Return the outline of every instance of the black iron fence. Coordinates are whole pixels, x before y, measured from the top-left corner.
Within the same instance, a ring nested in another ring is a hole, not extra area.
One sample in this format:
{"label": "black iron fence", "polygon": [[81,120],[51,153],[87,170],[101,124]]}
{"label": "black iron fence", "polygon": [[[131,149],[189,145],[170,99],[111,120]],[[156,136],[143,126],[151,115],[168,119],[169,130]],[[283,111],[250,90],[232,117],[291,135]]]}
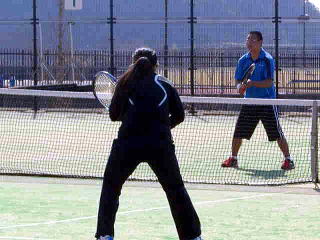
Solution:
{"label": "black iron fence", "polygon": [[[194,72],[194,81],[191,85],[190,72],[190,52],[187,50],[168,50],[165,55],[163,51],[158,51],[159,61],[159,73],[168,77],[175,85],[181,94],[186,95],[193,93],[199,95],[235,94],[234,73],[237,62],[239,58],[245,51],[245,49],[204,49],[195,50],[193,58]],[[75,83],[79,85],[90,85],[95,73],[102,70],[109,70],[111,55],[109,50],[77,50],[72,54],[69,52],[64,52],[61,58],[61,53],[56,50],[45,50],[42,55],[38,55],[38,66],[37,70],[38,80],[38,85],[68,84]],[[320,51],[316,50],[304,52],[298,50],[289,52],[285,49],[280,49],[279,60],[279,80],[278,87],[279,93],[288,93],[292,94],[301,93],[320,93]],[[34,85],[33,75],[33,54],[32,50],[9,49],[0,49],[0,87],[24,87]],[[131,63],[131,57],[132,51],[126,50],[121,51],[114,51],[113,55],[114,67],[114,72],[116,76],[121,75]],[[269,52],[274,53],[274,49],[267,49]]]}
{"label": "black iron fence", "polygon": [[276,63],[275,82],[279,93],[319,93],[320,11],[311,2],[303,0],[252,0],[240,1],[236,0],[220,1],[188,0],[152,0],[152,4],[147,0],[126,1],[122,0],[106,0],[84,1],[82,10],[67,10],[63,4],[64,0],[48,1],[32,0],[34,1],[19,1],[19,8],[16,1],[4,1],[0,20],[1,46],[7,49],[0,49],[0,63],[1,87],[15,86],[46,85],[68,83],[76,83],[80,85],[89,85],[96,71],[105,70],[119,76],[131,62],[131,53],[136,47],[147,46],[157,50],[160,63],[159,72],[173,81],[181,93],[195,95],[231,94],[235,92],[233,76],[238,58],[245,52],[244,43],[249,31],[258,30],[263,33],[263,45],[274,56]]}

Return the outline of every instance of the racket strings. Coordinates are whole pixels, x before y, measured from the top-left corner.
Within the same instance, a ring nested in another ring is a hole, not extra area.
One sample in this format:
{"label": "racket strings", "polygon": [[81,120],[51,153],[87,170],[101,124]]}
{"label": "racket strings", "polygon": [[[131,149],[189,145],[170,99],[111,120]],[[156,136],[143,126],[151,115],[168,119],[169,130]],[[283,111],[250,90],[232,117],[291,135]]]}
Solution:
{"label": "racket strings", "polygon": [[94,89],[95,94],[98,99],[105,107],[109,107],[110,103],[111,103],[111,99],[115,89],[115,84],[111,78],[105,74],[100,74],[102,75],[97,76],[95,80]]}

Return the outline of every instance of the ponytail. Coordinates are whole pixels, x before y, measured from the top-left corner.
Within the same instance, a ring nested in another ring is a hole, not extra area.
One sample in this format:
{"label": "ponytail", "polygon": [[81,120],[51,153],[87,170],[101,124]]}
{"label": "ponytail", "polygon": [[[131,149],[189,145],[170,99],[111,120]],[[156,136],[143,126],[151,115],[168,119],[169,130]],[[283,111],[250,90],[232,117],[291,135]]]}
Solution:
{"label": "ponytail", "polygon": [[136,60],[122,76],[120,76],[119,81],[116,88],[116,91],[122,91],[126,93],[128,93],[132,91],[137,81],[141,80],[153,73],[154,67],[150,61],[147,57],[141,57]]}

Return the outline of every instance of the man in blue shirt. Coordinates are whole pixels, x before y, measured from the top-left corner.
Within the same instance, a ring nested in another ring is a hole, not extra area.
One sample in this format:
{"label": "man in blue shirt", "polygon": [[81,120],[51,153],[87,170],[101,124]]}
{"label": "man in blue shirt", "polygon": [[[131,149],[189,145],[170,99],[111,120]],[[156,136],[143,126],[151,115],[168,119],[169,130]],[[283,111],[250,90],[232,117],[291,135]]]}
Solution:
{"label": "man in blue shirt", "polygon": [[[274,60],[271,55],[262,48],[263,38],[261,32],[253,31],[248,34],[246,42],[246,47],[248,48],[249,52],[245,54],[239,59],[235,74],[235,78],[238,82],[237,87],[240,94],[244,95],[245,98],[252,98],[275,99],[276,95],[273,79],[274,79],[274,69],[275,65]],[[221,167],[238,167],[237,156],[242,143],[243,138],[249,141],[260,119],[265,129],[269,140],[270,141],[277,141],[278,145],[284,156],[281,168],[284,170],[290,170],[294,168],[294,163],[290,157],[289,147],[280,125],[278,117],[278,112],[276,106],[268,105],[243,105],[240,112],[235,128],[232,144],[232,155],[222,163]],[[252,63],[255,63],[255,69],[250,78],[245,85],[240,83],[240,82],[246,71]]]}

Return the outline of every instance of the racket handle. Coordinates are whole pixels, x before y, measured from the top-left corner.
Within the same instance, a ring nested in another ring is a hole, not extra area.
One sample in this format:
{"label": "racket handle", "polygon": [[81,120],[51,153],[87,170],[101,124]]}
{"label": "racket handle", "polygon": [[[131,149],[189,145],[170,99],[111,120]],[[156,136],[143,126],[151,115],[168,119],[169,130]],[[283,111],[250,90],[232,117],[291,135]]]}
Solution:
{"label": "racket handle", "polygon": [[244,95],[244,94],[246,90],[246,85],[244,84],[240,86],[242,87],[239,88],[239,91],[240,95]]}

